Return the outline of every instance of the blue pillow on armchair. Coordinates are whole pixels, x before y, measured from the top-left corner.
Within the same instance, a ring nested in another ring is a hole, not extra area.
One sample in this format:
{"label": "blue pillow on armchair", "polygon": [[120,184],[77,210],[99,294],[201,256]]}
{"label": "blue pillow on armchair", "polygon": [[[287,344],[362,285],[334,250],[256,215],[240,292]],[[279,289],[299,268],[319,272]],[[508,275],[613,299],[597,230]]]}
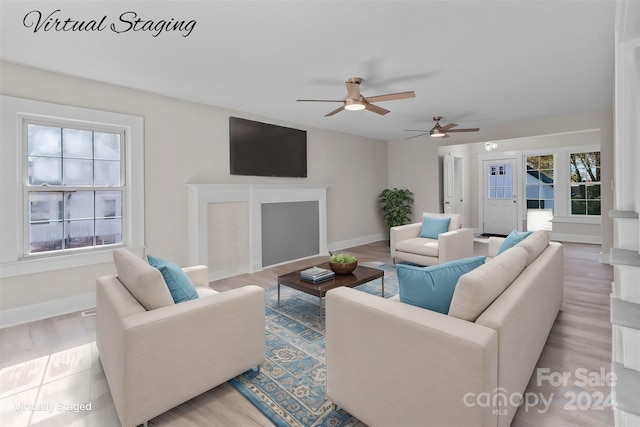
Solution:
{"label": "blue pillow on armchair", "polygon": [[456,260],[443,264],[427,267],[420,267],[403,264],[397,264],[397,272],[400,301],[409,304],[424,308],[444,314],[448,314],[449,309],[456,285],[460,276],[484,264],[486,260],[484,255]]}
{"label": "blue pillow on armchair", "polygon": [[438,235],[444,233],[448,231],[451,218],[447,217],[433,217],[424,215],[423,220],[420,236],[424,238],[438,239]]}
{"label": "blue pillow on armchair", "polygon": [[161,273],[168,287],[173,299],[176,304],[182,302],[199,298],[197,292],[194,286],[188,277],[180,267],[175,263],[148,255],[147,258],[150,265],[158,269]]}

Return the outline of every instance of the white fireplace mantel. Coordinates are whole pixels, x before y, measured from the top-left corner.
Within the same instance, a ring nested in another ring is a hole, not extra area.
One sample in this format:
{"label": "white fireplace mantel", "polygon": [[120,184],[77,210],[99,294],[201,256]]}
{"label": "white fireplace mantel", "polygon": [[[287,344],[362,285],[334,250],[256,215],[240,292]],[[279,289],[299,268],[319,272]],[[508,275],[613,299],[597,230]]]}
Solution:
{"label": "white fireplace mantel", "polygon": [[287,184],[265,185],[219,184],[187,184],[188,190],[188,237],[189,261],[190,265],[208,264],[208,234],[208,204],[215,203],[244,202],[248,205],[249,229],[249,272],[254,272],[262,270],[262,220],[261,216],[263,203],[275,203],[317,201],[319,210],[319,254],[327,254],[327,232],[326,185]]}

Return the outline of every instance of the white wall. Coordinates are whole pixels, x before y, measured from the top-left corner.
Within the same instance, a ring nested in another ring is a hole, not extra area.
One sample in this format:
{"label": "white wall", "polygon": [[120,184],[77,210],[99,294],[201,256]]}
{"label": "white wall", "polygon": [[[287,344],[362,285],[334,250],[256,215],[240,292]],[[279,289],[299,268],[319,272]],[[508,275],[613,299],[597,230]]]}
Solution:
{"label": "white wall", "polygon": [[[145,229],[147,252],[186,266],[188,255],[187,228],[187,183],[298,183],[331,185],[327,193],[328,241],[330,248],[382,238],[386,230],[377,203],[378,194],[387,186],[387,142],[283,122],[277,120],[161,96],[136,90],[57,74],[0,61],[0,92],[5,95],[55,103],[142,116],[145,124]],[[229,175],[228,119],[230,115],[307,130],[308,139],[308,179],[247,177]],[[113,272],[113,266],[108,264],[61,271],[54,274],[25,275],[2,279],[0,286],[0,309],[5,310],[94,293],[96,276]]]}
{"label": "white wall", "polygon": [[[608,254],[613,242],[613,224],[607,213],[613,206],[612,192],[608,190],[613,179],[613,138],[612,111],[608,110],[603,112],[557,116],[524,122],[481,127],[480,132],[455,134],[444,140],[426,136],[405,140],[388,141],[389,157],[388,170],[390,187],[408,188],[415,193],[415,200],[413,219],[418,221],[423,211],[441,211],[440,194],[441,179],[440,174],[440,155],[449,150],[458,150],[452,146],[469,145],[468,154],[464,159],[467,182],[476,182],[478,175],[477,165],[478,153],[484,153],[483,143],[487,141],[498,141],[500,151],[515,151],[549,147],[559,144],[566,146],[579,145],[585,140],[578,134],[568,133],[599,129],[599,140],[589,137],[587,144],[599,143],[601,147],[602,177],[602,221],[600,233],[603,255]],[[478,228],[477,188],[465,186],[465,218],[464,223],[471,227]],[[574,232],[585,233],[593,233],[592,227],[578,227],[568,226],[558,225],[567,235]],[[564,134],[560,136],[547,135]]]}

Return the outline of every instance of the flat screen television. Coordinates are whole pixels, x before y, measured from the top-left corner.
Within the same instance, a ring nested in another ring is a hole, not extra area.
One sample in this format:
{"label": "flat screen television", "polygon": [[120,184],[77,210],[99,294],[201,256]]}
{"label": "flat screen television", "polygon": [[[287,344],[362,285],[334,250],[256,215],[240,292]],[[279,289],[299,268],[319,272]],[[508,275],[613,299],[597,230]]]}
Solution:
{"label": "flat screen television", "polygon": [[248,120],[230,116],[229,123],[230,171],[231,175],[239,175],[285,177],[307,177],[307,144],[306,131]]}

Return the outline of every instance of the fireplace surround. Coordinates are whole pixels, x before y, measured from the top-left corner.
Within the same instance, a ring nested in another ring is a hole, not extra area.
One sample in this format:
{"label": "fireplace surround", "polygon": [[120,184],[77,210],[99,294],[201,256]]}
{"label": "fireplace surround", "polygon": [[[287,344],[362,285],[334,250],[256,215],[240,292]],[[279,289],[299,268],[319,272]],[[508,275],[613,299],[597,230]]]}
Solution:
{"label": "fireplace surround", "polygon": [[[188,184],[188,244],[190,265],[204,264],[210,267],[210,281],[247,272],[258,272],[269,265],[263,265],[262,214],[264,205],[277,203],[317,202],[318,214],[318,253],[309,255],[328,254],[327,242],[326,185],[286,184],[267,185],[219,184]],[[234,233],[212,234],[210,220],[211,216],[210,209],[223,206],[231,203],[235,209],[246,209],[246,214],[234,216],[234,221],[240,221],[227,227]],[[213,244],[241,252],[228,254],[232,265],[224,266],[225,262],[216,267],[217,260],[211,260],[210,253]],[[242,248],[245,244],[248,251],[248,262],[238,265],[232,263],[239,259],[243,259]],[[242,236],[240,244],[224,241],[234,236]]]}

